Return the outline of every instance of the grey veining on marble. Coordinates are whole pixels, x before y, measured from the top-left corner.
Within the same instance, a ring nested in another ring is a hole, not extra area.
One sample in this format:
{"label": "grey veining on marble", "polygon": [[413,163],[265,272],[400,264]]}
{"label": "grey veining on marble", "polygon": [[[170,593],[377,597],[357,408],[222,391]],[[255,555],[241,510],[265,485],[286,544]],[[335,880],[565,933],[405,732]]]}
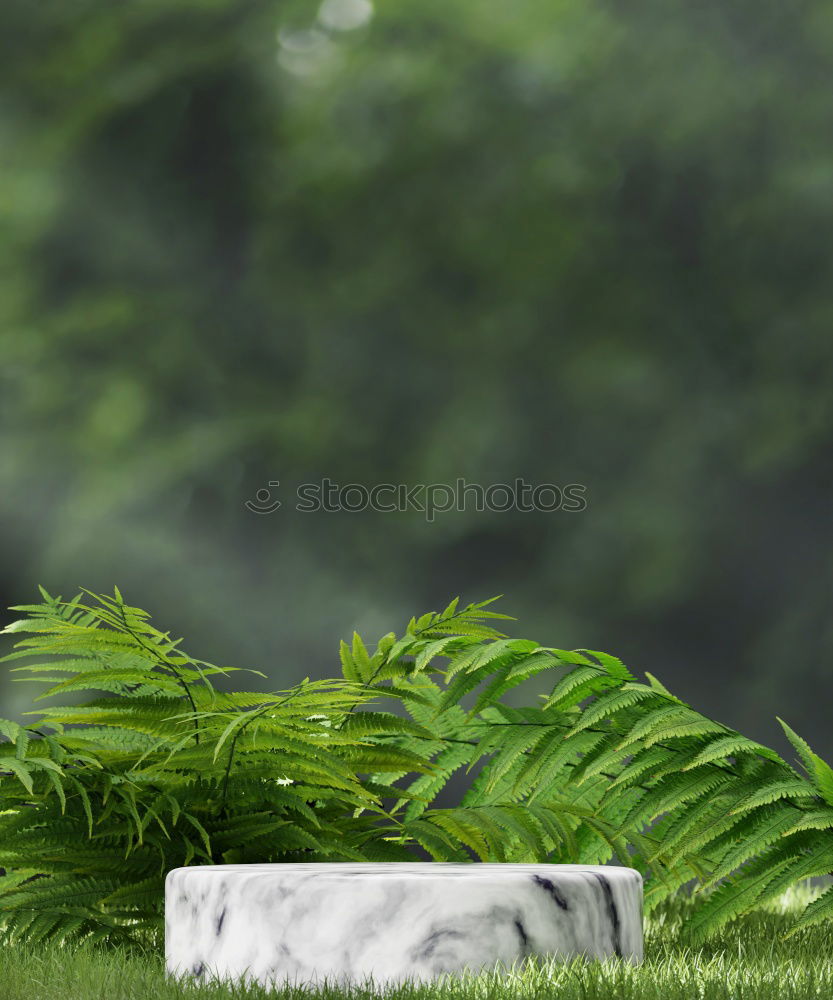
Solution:
{"label": "grey veining on marble", "polygon": [[509,965],[529,955],[600,958],[617,955],[638,963],[642,957],[642,878],[631,868],[538,864],[416,863],[283,864],[199,866],[176,869],[167,875],[165,911],[167,969],[172,975],[214,976],[271,983],[362,982],[371,976],[378,985],[493,967],[498,961]]}

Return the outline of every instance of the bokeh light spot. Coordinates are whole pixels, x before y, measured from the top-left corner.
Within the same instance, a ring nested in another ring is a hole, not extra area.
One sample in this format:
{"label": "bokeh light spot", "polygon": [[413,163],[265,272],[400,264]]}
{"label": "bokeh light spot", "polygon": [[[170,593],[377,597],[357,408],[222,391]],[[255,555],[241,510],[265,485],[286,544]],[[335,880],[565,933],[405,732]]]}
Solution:
{"label": "bokeh light spot", "polygon": [[373,17],[373,6],[370,0],[324,0],[320,7],[318,17],[321,24],[330,30],[345,31],[353,30],[363,26]]}

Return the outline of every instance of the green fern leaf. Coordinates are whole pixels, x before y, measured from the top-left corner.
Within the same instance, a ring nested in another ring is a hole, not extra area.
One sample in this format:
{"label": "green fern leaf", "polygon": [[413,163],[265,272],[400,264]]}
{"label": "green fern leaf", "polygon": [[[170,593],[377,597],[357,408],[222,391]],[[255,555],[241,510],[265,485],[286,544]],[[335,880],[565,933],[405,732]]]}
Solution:
{"label": "green fern leaf", "polygon": [[809,805],[812,804],[814,791],[809,782],[799,778],[787,778],[766,784],[742,799],[732,810],[732,814],[738,814],[778,800],[785,800]]}
{"label": "green fern leaf", "polygon": [[556,708],[563,710],[579,703],[590,694],[599,692],[609,685],[609,680],[604,672],[600,668],[592,666],[579,666],[572,670],[555,685],[550,695],[544,703],[544,710]]}
{"label": "green fern leaf", "polygon": [[830,885],[822,894],[807,905],[797,921],[786,936],[789,938],[805,928],[833,918],[833,885]]}
{"label": "green fern leaf", "polygon": [[598,695],[594,703],[582,712],[580,720],[573,728],[567,736],[571,736],[581,731],[596,725],[604,720],[612,718],[615,713],[638,703],[646,701],[656,702],[658,696],[650,687],[627,683],[611,692],[606,692]]}
{"label": "green fern leaf", "polygon": [[694,760],[685,765],[683,769],[687,771],[717,761],[724,761],[730,757],[736,757],[742,754],[753,754],[778,763],[783,763],[779,755],[773,751],[749,739],[738,734],[733,734],[710,741],[696,756]]}

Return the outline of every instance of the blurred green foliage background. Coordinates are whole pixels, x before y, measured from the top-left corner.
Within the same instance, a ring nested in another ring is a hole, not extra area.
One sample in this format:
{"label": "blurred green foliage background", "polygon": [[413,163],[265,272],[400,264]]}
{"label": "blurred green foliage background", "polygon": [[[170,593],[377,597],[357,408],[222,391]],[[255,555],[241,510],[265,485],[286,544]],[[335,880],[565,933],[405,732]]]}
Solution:
{"label": "blurred green foliage background", "polygon": [[[635,671],[650,670],[700,709],[776,745],[776,712],[831,756],[831,458],[833,454],[833,254],[833,6],[820,1],[637,0],[456,0],[327,0],[318,4],[275,0],[4,0],[0,20],[2,183],[0,221],[0,500],[3,604],[29,600],[38,581],[54,592],[119,587],[209,661],[263,668],[275,687],[337,671],[336,640],[353,629],[379,635],[460,592],[468,601],[503,592],[524,636],[618,652]],[[530,482],[586,485],[588,506],[582,513],[401,513],[303,513],[293,509],[294,485],[327,477],[342,483]],[[255,515],[243,505],[271,480],[280,480],[281,510]],[[0,715],[17,715],[32,695],[0,677]]]}

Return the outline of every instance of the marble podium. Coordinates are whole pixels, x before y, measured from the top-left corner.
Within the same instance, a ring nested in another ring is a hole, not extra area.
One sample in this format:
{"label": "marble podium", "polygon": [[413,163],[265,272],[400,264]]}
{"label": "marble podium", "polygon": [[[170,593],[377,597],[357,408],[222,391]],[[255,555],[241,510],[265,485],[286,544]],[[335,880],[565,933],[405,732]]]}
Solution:
{"label": "marble podium", "polygon": [[408,979],[430,979],[445,974],[507,965],[531,955],[600,958],[619,956],[638,963],[642,957],[642,879],[637,871],[621,867],[536,864],[344,863],[199,866],[175,869],[167,875],[165,909],[166,965],[172,975],[244,980],[265,983],[360,983],[372,976],[375,984],[391,984]]}

